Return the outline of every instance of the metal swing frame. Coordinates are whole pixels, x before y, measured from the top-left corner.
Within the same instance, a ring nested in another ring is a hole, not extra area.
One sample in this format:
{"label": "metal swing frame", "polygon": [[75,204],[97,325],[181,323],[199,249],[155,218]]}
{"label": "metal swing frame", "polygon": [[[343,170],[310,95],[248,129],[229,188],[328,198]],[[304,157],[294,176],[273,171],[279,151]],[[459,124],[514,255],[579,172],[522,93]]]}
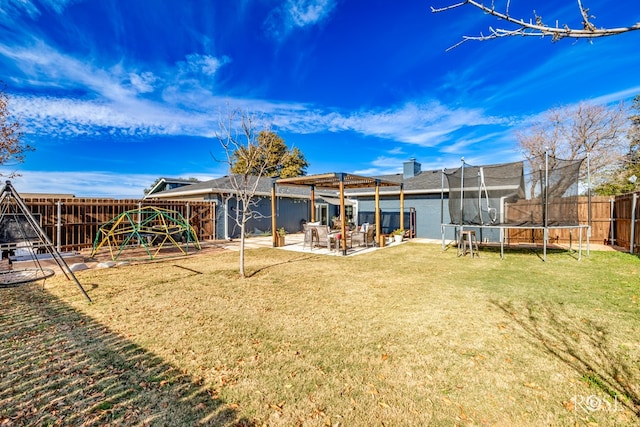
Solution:
{"label": "metal swing frame", "polygon": [[[10,181],[6,181],[0,197],[0,223],[4,217],[11,216],[15,219],[23,239],[18,242],[12,242],[12,248],[15,243],[26,242],[30,243],[32,259],[38,268],[5,271],[0,273],[0,287],[11,287],[46,279],[54,274],[53,270],[42,267],[33,248],[36,247],[45,249],[68,279],[74,281],[76,285],[87,301],[91,303],[91,299],[59,252],[34,217],[13,186]],[[28,226],[33,233],[28,236],[24,226]],[[25,224],[18,220],[18,216],[24,219]]]}

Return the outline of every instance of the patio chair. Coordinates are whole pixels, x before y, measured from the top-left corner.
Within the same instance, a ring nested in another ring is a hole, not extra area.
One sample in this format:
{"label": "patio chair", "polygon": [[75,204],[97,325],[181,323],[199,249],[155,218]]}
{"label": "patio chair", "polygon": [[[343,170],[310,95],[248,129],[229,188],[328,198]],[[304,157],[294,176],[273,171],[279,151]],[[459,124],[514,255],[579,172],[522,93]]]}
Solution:
{"label": "patio chair", "polygon": [[308,245],[311,250],[314,246],[314,241],[317,241],[317,234],[316,230],[317,226],[304,223],[303,226],[304,237],[303,244],[303,250]]}
{"label": "patio chair", "polygon": [[353,246],[354,245],[363,246],[367,247],[371,246],[375,246],[375,241],[374,237],[375,229],[373,226],[370,226],[364,231],[353,232],[351,236]]}
{"label": "patio chair", "polygon": [[333,247],[333,244],[337,241],[331,234],[329,227],[325,225],[315,227],[316,235],[317,239],[314,246],[323,247],[327,247],[330,251]]}

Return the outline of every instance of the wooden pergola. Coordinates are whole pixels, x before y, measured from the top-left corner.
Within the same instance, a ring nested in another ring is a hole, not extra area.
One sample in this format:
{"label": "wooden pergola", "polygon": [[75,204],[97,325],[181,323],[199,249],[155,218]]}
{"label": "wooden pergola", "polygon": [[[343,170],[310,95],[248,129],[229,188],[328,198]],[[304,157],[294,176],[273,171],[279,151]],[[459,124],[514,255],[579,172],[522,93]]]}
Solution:
{"label": "wooden pergola", "polygon": [[[289,186],[310,187],[312,207],[311,212],[311,222],[315,221],[315,189],[339,190],[341,229],[342,236],[346,236],[345,203],[345,189],[366,188],[375,187],[375,212],[376,234],[378,239],[381,233],[380,208],[380,196],[379,191],[380,187],[400,187],[400,228],[404,228],[404,200],[403,185],[400,183],[377,178],[360,176],[346,173],[328,173],[321,174],[288,178],[284,178],[276,180],[272,188],[272,230],[276,230],[276,185]],[[347,254],[346,240],[344,237],[341,241],[343,255]],[[273,232],[273,244],[276,245],[276,236]]]}

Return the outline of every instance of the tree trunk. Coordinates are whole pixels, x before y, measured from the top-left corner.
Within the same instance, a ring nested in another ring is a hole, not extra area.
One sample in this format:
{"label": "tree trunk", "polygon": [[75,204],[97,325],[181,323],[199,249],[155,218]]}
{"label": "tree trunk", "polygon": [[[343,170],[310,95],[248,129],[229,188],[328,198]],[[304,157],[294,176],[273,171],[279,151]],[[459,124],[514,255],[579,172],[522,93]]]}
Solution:
{"label": "tree trunk", "polygon": [[245,279],[245,262],[244,264],[245,258],[244,254],[245,244],[245,235],[246,217],[246,213],[244,210],[242,213],[242,218],[240,232],[241,233],[240,240],[239,250],[240,258],[239,262],[240,276]]}

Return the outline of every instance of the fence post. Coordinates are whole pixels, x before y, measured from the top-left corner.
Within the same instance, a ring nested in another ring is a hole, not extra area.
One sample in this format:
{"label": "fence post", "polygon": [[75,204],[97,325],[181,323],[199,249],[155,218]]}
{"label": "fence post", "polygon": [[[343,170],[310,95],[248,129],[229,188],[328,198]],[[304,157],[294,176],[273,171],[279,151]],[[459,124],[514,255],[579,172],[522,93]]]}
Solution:
{"label": "fence post", "polygon": [[57,214],[56,223],[56,249],[59,253],[61,250],[61,233],[62,229],[61,216],[61,208],[62,204],[61,200],[56,202],[57,207],[57,211],[56,216]]}
{"label": "fence post", "polygon": [[635,243],[634,241],[636,214],[635,216],[637,200],[638,193],[633,193],[632,203],[631,214],[631,224],[630,247],[630,253],[634,255],[634,247]]}
{"label": "fence post", "polygon": [[615,245],[615,225],[616,227],[614,216],[615,200],[614,198],[610,198],[610,228],[609,239],[609,243],[611,246]]}

